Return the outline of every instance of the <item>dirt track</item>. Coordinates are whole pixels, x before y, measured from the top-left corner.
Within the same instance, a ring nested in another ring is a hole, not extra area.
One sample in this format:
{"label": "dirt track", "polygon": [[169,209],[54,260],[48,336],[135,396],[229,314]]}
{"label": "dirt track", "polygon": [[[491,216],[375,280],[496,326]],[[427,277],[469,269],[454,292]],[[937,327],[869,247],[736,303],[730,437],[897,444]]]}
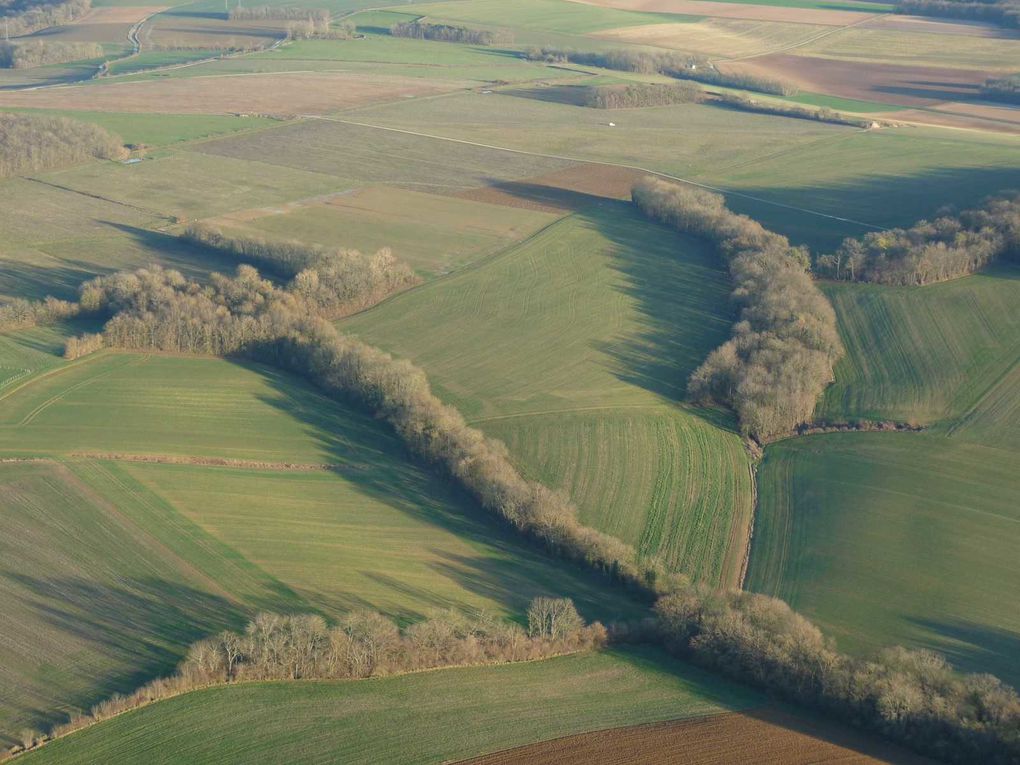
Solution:
{"label": "dirt track", "polygon": [[586,765],[593,762],[602,765],[735,765],[742,763],[761,765],[802,765],[832,763],[843,765],[920,765],[929,761],[867,736],[825,723],[808,722],[772,708],[744,714],[724,714],[700,719],[615,729],[566,737],[488,755],[466,762],[461,765]]}

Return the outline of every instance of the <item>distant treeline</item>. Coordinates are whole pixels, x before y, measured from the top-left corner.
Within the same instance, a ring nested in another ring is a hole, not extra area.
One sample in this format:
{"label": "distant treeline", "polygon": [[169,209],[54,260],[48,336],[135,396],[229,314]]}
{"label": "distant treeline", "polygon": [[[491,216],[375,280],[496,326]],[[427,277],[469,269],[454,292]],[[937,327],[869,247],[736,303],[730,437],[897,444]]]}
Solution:
{"label": "distant treeline", "polygon": [[95,125],[66,118],[18,113],[0,113],[0,178],[25,173],[56,168],[95,158],[111,159],[126,156],[121,140]]}
{"label": "distant treeline", "polygon": [[660,84],[644,83],[631,83],[627,84],[595,86],[586,89],[585,105],[593,108],[616,109],[661,106],[685,103],[695,103],[704,100],[704,92],[698,87],[690,83]]}
{"label": "distant treeline", "polygon": [[316,39],[325,39],[344,40],[353,39],[356,35],[355,26],[349,22],[342,22],[333,26],[327,17],[325,21],[314,19],[308,19],[288,22],[286,28],[288,38],[297,40]]}
{"label": "distant treeline", "polygon": [[909,229],[900,228],[870,233],[860,238],[847,238],[836,252],[818,257],[815,268],[819,273],[834,279],[871,282],[893,285],[924,285],[955,278],[972,273],[999,257],[1020,254],[1020,193],[1012,192],[1005,195],[986,199],[980,207],[953,214],[944,214],[932,221],[922,220]]}
{"label": "distant treeline", "polygon": [[1020,2],[1016,0],[992,0],[988,1],[954,0],[901,0],[895,7],[895,12],[903,14],[940,17],[994,23],[1005,27],[1020,28]]}
{"label": "distant treeline", "polygon": [[616,70],[651,74],[656,73],[666,76],[722,86],[738,88],[776,95],[791,95],[797,91],[791,86],[776,80],[740,73],[725,73],[718,70],[705,57],[682,53],[664,51],[660,52],[636,51],[623,49],[595,52],[546,47],[532,47],[525,50],[524,54],[527,59],[549,63],[572,63]]}
{"label": "distant treeline", "polygon": [[818,397],[832,378],[832,365],[842,352],[834,311],[809,274],[809,258],[805,249],[792,247],[785,237],[767,230],[752,219],[728,211],[722,195],[649,177],[633,188],[633,202],[648,216],[682,231],[712,240],[727,260],[735,286],[733,295],[742,310],[732,338],[713,352],[689,378],[688,395],[696,401],[726,403],[736,411],[743,434],[762,442],[788,433],[811,417]]}
{"label": "distant treeline", "polygon": [[1020,104],[1020,74],[1015,74],[1005,77],[988,79],[981,88],[981,95],[985,98],[1015,104]]}
{"label": "distant treeline", "polygon": [[86,42],[54,42],[31,38],[26,40],[14,42],[0,42],[0,68],[28,68],[52,64],[101,58],[105,55],[101,44]]}
{"label": "distant treeline", "polygon": [[676,654],[814,710],[823,711],[856,727],[870,730],[937,759],[964,765],[1014,765],[1020,761],[1020,698],[1014,690],[988,674],[959,674],[936,652],[897,647],[884,650],[876,658],[862,659],[842,653],[809,621],[791,610],[786,603],[766,596],[743,592],[722,593],[693,587],[662,597],[656,605],[657,638]]}
{"label": "distant treeline", "polygon": [[431,23],[420,20],[399,23],[390,27],[390,34],[397,37],[426,40],[461,43],[486,46],[497,45],[511,45],[514,41],[513,33],[507,30],[497,30],[473,29],[465,27]]}
{"label": "distant treeline", "polygon": [[289,6],[262,5],[249,7],[236,6],[228,11],[228,17],[230,21],[241,20],[306,20],[310,19],[321,22],[329,23],[332,14],[327,10]]}
{"label": "distant treeline", "polygon": [[372,611],[351,611],[331,627],[322,616],[309,614],[287,615],[260,612],[241,633],[227,631],[195,643],[172,676],[151,681],[129,695],[117,695],[93,706],[88,713],[72,715],[69,722],[55,727],[48,736],[25,730],[19,750],[28,749],[130,710],[197,689],[236,682],[273,680],[354,679],[400,674],[432,668],[500,664],[532,660],[599,648],[606,644],[606,630],[600,623],[586,625],[569,599],[537,598],[529,606],[527,631],[516,624],[494,618],[484,613],[472,616],[450,609],[401,630],[391,619]]}
{"label": "distant treeline", "polygon": [[727,107],[752,112],[845,125],[862,128],[872,127],[872,120],[846,115],[825,107],[814,109],[773,102],[763,102],[736,94],[721,93],[714,98],[713,103]]}
{"label": "distant treeline", "polygon": [[44,28],[66,24],[82,16],[91,9],[91,0],[67,0],[63,2],[53,2],[30,0],[0,0],[0,24],[11,37],[26,35]]}
{"label": "distant treeline", "polygon": [[47,297],[40,301],[31,301],[18,298],[0,305],[0,332],[4,333],[52,323],[77,316],[80,311],[79,304],[61,300],[51,297]]}

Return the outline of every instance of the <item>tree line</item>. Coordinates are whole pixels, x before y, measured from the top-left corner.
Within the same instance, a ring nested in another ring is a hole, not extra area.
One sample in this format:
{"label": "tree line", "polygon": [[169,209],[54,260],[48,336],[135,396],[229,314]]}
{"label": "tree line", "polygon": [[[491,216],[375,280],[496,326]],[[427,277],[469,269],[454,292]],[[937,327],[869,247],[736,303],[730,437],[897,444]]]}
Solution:
{"label": "tree line", "polygon": [[26,40],[14,42],[0,42],[0,68],[11,68],[20,69],[67,62],[101,58],[105,55],[102,47],[99,43],[83,42],[55,42],[31,38]]}
{"label": "tree line", "polygon": [[1020,27],[1020,2],[1016,0],[925,0],[900,0],[895,7],[895,13],[989,22],[1014,29]]}
{"label": "tree line", "polygon": [[746,216],[729,212],[721,195],[696,188],[648,177],[632,189],[633,202],[647,216],[681,231],[710,239],[726,258],[734,284],[733,299],[742,309],[731,339],[712,352],[688,380],[688,394],[695,402],[725,404],[735,409],[743,434],[760,442],[786,434],[811,417],[818,397],[833,378],[832,365],[842,352],[833,309],[810,277],[808,253]]}
{"label": "tree line", "polygon": [[228,11],[228,19],[232,21],[245,20],[293,20],[297,21],[311,19],[329,22],[331,15],[328,10],[295,6],[269,5],[254,6],[248,7],[238,5]]}
{"label": "tree line", "polygon": [[81,310],[79,304],[61,300],[48,296],[44,300],[33,301],[17,298],[0,305],[0,334],[52,323],[77,316]]}
{"label": "tree line", "polygon": [[62,2],[54,2],[31,0],[0,0],[0,20],[4,25],[5,33],[12,37],[22,36],[45,28],[69,23],[82,16],[91,9],[91,0],[66,0]]}
{"label": "tree line", "polygon": [[389,28],[392,36],[414,39],[461,43],[486,46],[499,45],[510,45],[515,41],[512,32],[505,30],[472,29],[465,27],[431,23],[419,19],[414,21],[397,23]]}
{"label": "tree line", "polygon": [[843,114],[827,107],[816,108],[807,108],[784,103],[759,101],[739,94],[721,93],[715,95],[713,103],[725,107],[743,111],[810,120],[826,123],[845,125],[861,128],[869,128],[876,124],[872,120]]}
{"label": "tree line", "polygon": [[660,84],[644,83],[629,83],[625,84],[596,86],[587,88],[584,104],[590,108],[613,109],[662,106],[685,103],[696,103],[704,100],[704,92],[698,87],[690,83]]}
{"label": "tree line", "polygon": [[16,113],[0,113],[0,178],[65,166],[96,158],[113,159],[127,156],[121,140],[96,125],[61,117]]}
{"label": "tree line", "polygon": [[623,49],[593,52],[551,47],[531,47],[524,50],[524,56],[529,60],[551,63],[572,63],[609,69],[649,74],[659,74],[670,77],[776,95],[793,95],[797,90],[787,83],[744,73],[726,73],[719,70],[704,56],[668,51],[642,51]]}
{"label": "tree line", "polygon": [[22,751],[144,705],[201,688],[244,681],[361,679],[443,667],[513,663],[596,649],[606,645],[607,632],[601,623],[586,624],[570,599],[538,597],[528,606],[528,629],[483,612],[471,615],[450,608],[400,631],[395,621],[368,609],[346,613],[332,626],[318,614],[258,613],[241,632],[226,631],[193,644],[173,675],[152,681],[128,695],[116,695],[93,706],[88,713],[72,715],[69,722],[54,727],[47,736],[30,729],[22,733],[22,745],[11,752]]}
{"label": "tree line", "polygon": [[1003,195],[984,200],[981,206],[954,214],[948,211],[931,221],[921,220],[909,229],[898,228],[879,232],[871,232],[860,238],[847,238],[836,251],[818,257],[815,266],[816,272],[833,279],[870,282],[892,285],[924,285],[968,275],[1000,257],[1020,255],[1020,192],[1009,192]]}
{"label": "tree line", "polygon": [[[117,323],[128,320],[138,322],[127,347],[164,349],[167,317],[178,316],[189,331],[220,338],[212,344],[297,373],[329,395],[353,401],[389,424],[413,453],[457,482],[487,511],[557,555],[593,568],[627,585],[639,598],[657,601],[654,619],[615,632],[620,639],[650,640],[733,677],[775,691],[790,700],[824,710],[850,724],[875,731],[918,751],[954,762],[1009,763],[1020,757],[1020,701],[1014,691],[988,675],[959,675],[933,653],[893,649],[866,661],[841,654],[815,627],[780,601],[751,593],[707,591],[616,538],[581,524],[569,497],[523,477],[514,466],[504,445],[469,426],[457,410],[441,402],[431,391],[425,373],[413,365],[340,333],[288,290],[268,287],[252,266],[240,266],[236,278],[217,276],[208,287],[155,267],[83,284],[80,310],[113,314],[103,334],[106,345],[118,346]],[[740,345],[737,366],[763,366],[773,380],[811,387],[800,368],[783,366],[825,351],[812,347],[835,330],[806,271],[806,254],[749,219],[726,211],[721,198],[650,179],[635,189],[635,199],[650,216],[714,240],[730,261],[744,313],[736,334],[756,337],[751,351]],[[534,622],[543,634],[573,620],[555,608],[535,608]],[[212,319],[194,310],[202,293],[215,307]],[[234,321],[259,327],[248,336],[231,336]],[[737,370],[741,384],[756,374]],[[780,397],[795,395],[783,388],[771,394]],[[785,351],[786,344],[808,348]]]}
{"label": "tree line", "polygon": [[993,100],[1014,104],[1020,104],[1020,74],[1014,74],[1004,77],[990,78],[986,80],[981,89],[982,97]]}

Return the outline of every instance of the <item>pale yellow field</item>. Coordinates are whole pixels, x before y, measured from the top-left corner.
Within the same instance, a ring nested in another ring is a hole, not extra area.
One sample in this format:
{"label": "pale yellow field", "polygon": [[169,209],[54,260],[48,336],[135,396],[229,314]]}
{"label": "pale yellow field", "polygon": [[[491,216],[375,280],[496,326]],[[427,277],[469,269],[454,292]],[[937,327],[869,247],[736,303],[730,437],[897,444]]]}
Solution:
{"label": "pale yellow field", "polygon": [[694,23],[687,23],[644,25],[605,31],[593,35],[600,38],[624,43],[647,45],[712,56],[732,57],[764,54],[802,44],[827,31],[828,27],[812,25],[736,19],[708,19]]}

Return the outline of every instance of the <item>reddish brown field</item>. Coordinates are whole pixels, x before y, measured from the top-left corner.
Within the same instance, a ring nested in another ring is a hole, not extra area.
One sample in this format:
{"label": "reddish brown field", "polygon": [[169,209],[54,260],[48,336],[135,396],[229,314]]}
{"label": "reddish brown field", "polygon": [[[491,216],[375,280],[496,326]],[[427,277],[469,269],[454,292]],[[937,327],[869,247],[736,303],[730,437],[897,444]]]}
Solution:
{"label": "reddish brown field", "polygon": [[685,14],[712,17],[784,22],[832,26],[842,26],[862,21],[873,14],[869,12],[796,8],[726,2],[715,2],[711,0],[572,0],[587,4],[633,11]]}
{"label": "reddish brown field", "polygon": [[815,57],[786,54],[773,54],[749,60],[724,64],[720,68],[736,71],[745,71],[794,83],[803,90],[856,99],[881,102],[904,106],[932,106],[940,103],[977,97],[982,84],[992,73],[975,70],[853,62]]}
{"label": "reddish brown field", "polygon": [[349,107],[453,90],[462,86],[455,82],[433,83],[420,79],[350,73],[302,73],[291,73],[184,78],[124,83],[112,83],[0,94],[0,105],[6,106],[142,113],[194,113],[325,114]]}
{"label": "reddish brown field", "polygon": [[632,186],[646,173],[626,168],[588,163],[583,163],[550,173],[517,181],[501,183],[469,190],[456,194],[459,198],[555,213],[569,212],[599,199],[629,199]]}
{"label": "reddish brown field", "polygon": [[472,765],[586,765],[593,762],[602,765],[733,765],[742,764],[767,765],[823,765],[828,762],[843,765],[920,765],[930,761],[874,739],[827,723],[809,722],[772,708],[744,714],[724,714],[700,719],[615,729],[571,736],[499,752],[468,761]]}

